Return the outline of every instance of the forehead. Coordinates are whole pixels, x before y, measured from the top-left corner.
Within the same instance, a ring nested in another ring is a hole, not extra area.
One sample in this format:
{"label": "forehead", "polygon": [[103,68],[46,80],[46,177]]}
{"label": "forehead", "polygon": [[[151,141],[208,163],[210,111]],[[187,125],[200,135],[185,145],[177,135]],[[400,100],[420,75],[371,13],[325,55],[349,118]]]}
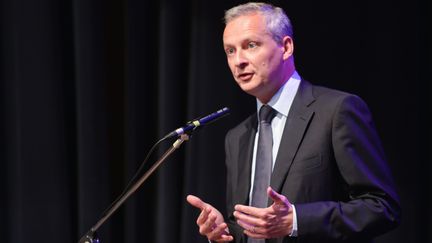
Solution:
{"label": "forehead", "polygon": [[265,23],[265,19],[260,13],[250,14],[251,15],[240,16],[227,23],[223,34],[223,38],[224,44],[232,44],[239,40],[253,38],[263,37],[268,34]]}

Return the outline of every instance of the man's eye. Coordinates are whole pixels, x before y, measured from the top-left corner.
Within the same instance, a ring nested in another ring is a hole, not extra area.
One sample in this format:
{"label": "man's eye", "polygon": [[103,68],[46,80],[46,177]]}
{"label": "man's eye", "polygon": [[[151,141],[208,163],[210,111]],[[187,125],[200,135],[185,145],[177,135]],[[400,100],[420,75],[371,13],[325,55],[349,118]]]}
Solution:
{"label": "man's eye", "polygon": [[257,47],[257,44],[254,42],[249,42],[248,44],[248,48],[253,48]]}
{"label": "man's eye", "polygon": [[228,48],[227,50],[226,48],[226,53],[229,54],[233,54],[234,52],[234,48]]}

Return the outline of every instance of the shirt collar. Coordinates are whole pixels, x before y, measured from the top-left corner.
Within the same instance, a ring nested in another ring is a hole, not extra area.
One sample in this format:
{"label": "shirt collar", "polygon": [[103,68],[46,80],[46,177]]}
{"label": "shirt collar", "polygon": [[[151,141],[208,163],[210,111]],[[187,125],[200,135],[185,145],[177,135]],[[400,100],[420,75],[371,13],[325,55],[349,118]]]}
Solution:
{"label": "shirt collar", "polygon": [[[283,116],[287,117],[292,103],[297,92],[298,88],[300,84],[301,78],[295,70],[293,74],[288,80],[275,94],[267,104],[277,111],[278,113],[283,115]],[[263,104],[257,99],[257,110],[259,113],[259,110]]]}

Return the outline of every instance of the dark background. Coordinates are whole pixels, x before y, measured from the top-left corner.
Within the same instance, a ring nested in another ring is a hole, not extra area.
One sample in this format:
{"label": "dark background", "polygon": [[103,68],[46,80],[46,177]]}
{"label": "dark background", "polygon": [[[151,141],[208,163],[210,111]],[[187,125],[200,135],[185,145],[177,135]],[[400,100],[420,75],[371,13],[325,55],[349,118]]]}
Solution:
{"label": "dark background", "polygon": [[[119,195],[154,143],[165,134],[193,118],[213,112],[225,106],[231,107],[231,115],[199,131],[171,157],[157,171],[99,230],[103,242],[158,242],[207,242],[199,234],[195,222],[199,211],[186,204],[185,196],[193,193],[223,210],[225,180],[223,141],[225,132],[255,110],[255,100],[241,91],[234,82],[227,66],[222,45],[223,11],[242,1],[218,1],[70,0],[0,0],[0,200],[0,242],[76,242],[97,220],[106,207]],[[300,74],[311,82],[358,94],[369,104],[396,180],[403,207],[403,219],[399,228],[379,238],[377,242],[432,242],[431,200],[432,184],[430,150],[430,84],[430,47],[429,4],[421,0],[345,1],[294,1],[271,1],[284,8],[294,24],[296,66]],[[170,143],[164,143],[155,155],[161,154]]]}

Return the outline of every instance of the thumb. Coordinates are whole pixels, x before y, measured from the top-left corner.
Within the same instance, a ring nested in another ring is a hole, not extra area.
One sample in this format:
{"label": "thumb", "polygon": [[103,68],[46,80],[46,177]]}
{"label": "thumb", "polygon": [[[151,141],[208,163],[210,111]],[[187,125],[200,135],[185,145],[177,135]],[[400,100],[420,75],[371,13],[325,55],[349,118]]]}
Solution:
{"label": "thumb", "polygon": [[197,208],[201,210],[204,210],[206,203],[201,200],[201,199],[193,195],[188,195],[186,199],[188,202],[188,203]]}
{"label": "thumb", "polygon": [[273,200],[275,204],[281,204],[286,205],[286,202],[287,200],[285,196],[280,194],[275,191],[270,187],[268,187],[267,190],[268,197]]}

